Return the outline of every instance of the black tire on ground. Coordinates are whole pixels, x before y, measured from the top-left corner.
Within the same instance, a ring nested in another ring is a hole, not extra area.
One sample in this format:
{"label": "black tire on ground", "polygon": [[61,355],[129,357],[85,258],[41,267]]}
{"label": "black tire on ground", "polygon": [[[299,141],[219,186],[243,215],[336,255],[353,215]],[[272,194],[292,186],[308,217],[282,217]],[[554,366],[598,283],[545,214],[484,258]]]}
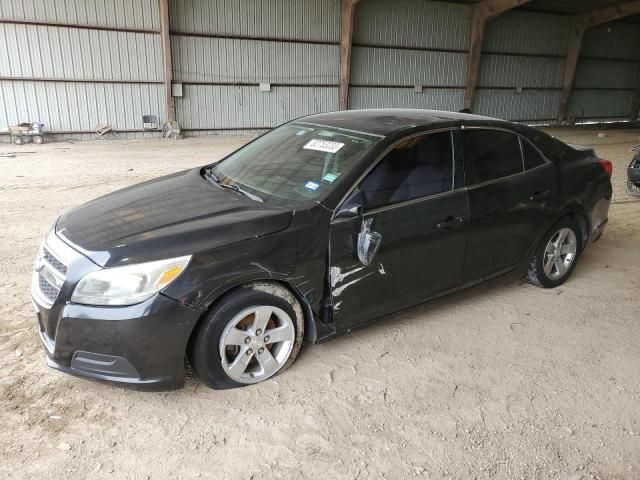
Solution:
{"label": "black tire on ground", "polygon": [[33,142],[37,144],[42,144],[44,142],[44,138],[42,136],[38,135],[37,135],[33,137]]}
{"label": "black tire on ground", "polygon": [[21,145],[24,143],[24,139],[20,136],[15,136],[13,139],[13,143],[17,145]]}
{"label": "black tire on ground", "polygon": [[[582,249],[582,233],[575,221],[568,217],[555,223],[543,237],[536,249],[530,263],[526,278],[530,283],[543,288],[554,288],[564,283],[572,273],[577,262]],[[546,247],[551,239],[555,236],[557,232],[563,228],[567,228],[573,231],[576,239],[576,254],[571,264],[565,273],[558,278],[551,278],[545,273],[543,264],[544,260]]]}
{"label": "black tire on ground", "polygon": [[224,371],[220,350],[220,341],[226,327],[233,318],[245,309],[258,306],[271,306],[282,310],[292,319],[295,332],[295,336],[292,348],[288,358],[280,368],[276,375],[287,369],[295,360],[303,343],[304,333],[304,316],[301,306],[293,294],[283,286],[276,283],[256,282],[240,287],[224,297],[201,320],[189,341],[188,355],[195,374],[204,383],[209,387],[215,389],[226,389],[247,386],[247,384],[235,381]]}

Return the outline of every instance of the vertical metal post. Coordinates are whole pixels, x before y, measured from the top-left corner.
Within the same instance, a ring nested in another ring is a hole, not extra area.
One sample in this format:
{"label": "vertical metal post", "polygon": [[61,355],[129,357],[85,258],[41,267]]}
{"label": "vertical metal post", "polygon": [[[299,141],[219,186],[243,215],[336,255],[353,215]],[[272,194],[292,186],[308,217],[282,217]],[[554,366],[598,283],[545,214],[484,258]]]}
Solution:
{"label": "vertical metal post", "polygon": [[569,99],[571,95],[583,39],[585,30],[585,25],[579,21],[575,21],[572,25],[571,32],[565,65],[563,83],[563,89],[560,101],[557,117],[558,124],[562,122],[566,119]]}
{"label": "vertical metal post", "polygon": [[355,6],[358,0],[341,0],[340,5],[340,33],[339,56],[339,110],[347,110],[348,106],[348,93],[350,77],[350,65],[352,44],[353,28],[353,19],[355,10]]}
{"label": "vertical metal post", "polygon": [[638,116],[640,113],[640,70],[638,71],[636,82],[636,87],[633,98],[631,107],[631,111],[629,119],[630,122],[634,122],[638,120]]}
{"label": "vertical metal post", "polygon": [[164,77],[165,109],[166,121],[170,121],[175,120],[175,109],[174,100],[172,94],[172,68],[171,45],[170,32],[169,9],[168,0],[159,0],[160,31],[162,50]]}
{"label": "vertical metal post", "polygon": [[486,18],[478,8],[473,8],[471,32],[470,45],[468,63],[467,79],[464,97],[464,108],[471,110],[473,107],[480,65],[482,45],[484,37],[486,22]]}

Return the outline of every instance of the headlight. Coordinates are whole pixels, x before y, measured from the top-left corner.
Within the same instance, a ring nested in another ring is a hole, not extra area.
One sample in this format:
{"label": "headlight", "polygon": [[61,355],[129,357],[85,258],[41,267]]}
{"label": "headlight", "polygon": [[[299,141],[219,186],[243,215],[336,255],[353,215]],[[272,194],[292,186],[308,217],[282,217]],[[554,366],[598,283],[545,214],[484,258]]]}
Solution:
{"label": "headlight", "polygon": [[77,303],[93,305],[130,305],[142,302],[169,285],[184,271],[192,256],[186,256],[177,258],[99,270],[88,274],[80,280],[73,293],[71,301]]}

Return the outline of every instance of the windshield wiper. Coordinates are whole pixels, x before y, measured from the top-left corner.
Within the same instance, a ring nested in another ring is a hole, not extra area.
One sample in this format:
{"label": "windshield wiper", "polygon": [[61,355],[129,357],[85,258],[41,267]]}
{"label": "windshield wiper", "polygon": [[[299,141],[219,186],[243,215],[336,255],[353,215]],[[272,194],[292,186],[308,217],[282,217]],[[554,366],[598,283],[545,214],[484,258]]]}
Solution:
{"label": "windshield wiper", "polygon": [[220,179],[214,174],[209,170],[205,170],[205,178],[209,181],[219,186],[219,187],[229,189],[233,191],[241,194],[252,200],[263,203],[264,201],[262,198],[243,189],[234,184],[226,184],[222,183]]}

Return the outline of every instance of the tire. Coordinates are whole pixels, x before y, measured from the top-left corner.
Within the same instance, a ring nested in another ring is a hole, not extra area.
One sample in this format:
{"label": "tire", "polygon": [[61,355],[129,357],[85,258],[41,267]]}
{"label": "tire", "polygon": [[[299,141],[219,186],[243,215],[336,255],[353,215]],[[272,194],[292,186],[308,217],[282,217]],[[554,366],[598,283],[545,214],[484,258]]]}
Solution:
{"label": "tire", "polygon": [[13,143],[17,145],[21,145],[24,143],[24,139],[20,136],[15,136],[13,139]]}
{"label": "tire", "polygon": [[33,142],[37,144],[42,144],[44,141],[43,137],[39,135],[37,135],[32,138]]}
{"label": "tire", "polygon": [[[300,304],[289,290],[279,284],[258,282],[245,285],[227,295],[203,318],[192,336],[189,347],[189,357],[194,371],[198,378],[209,387],[215,389],[235,388],[261,382],[287,369],[295,360],[301,348],[304,336],[304,316]],[[278,335],[279,342],[273,341],[274,335]]]}
{"label": "tire", "polygon": [[572,273],[582,249],[582,238],[581,231],[575,222],[569,218],[565,218],[556,223],[545,235],[538,246],[534,255],[531,259],[526,278],[530,283],[543,288],[554,288],[564,283]]}

